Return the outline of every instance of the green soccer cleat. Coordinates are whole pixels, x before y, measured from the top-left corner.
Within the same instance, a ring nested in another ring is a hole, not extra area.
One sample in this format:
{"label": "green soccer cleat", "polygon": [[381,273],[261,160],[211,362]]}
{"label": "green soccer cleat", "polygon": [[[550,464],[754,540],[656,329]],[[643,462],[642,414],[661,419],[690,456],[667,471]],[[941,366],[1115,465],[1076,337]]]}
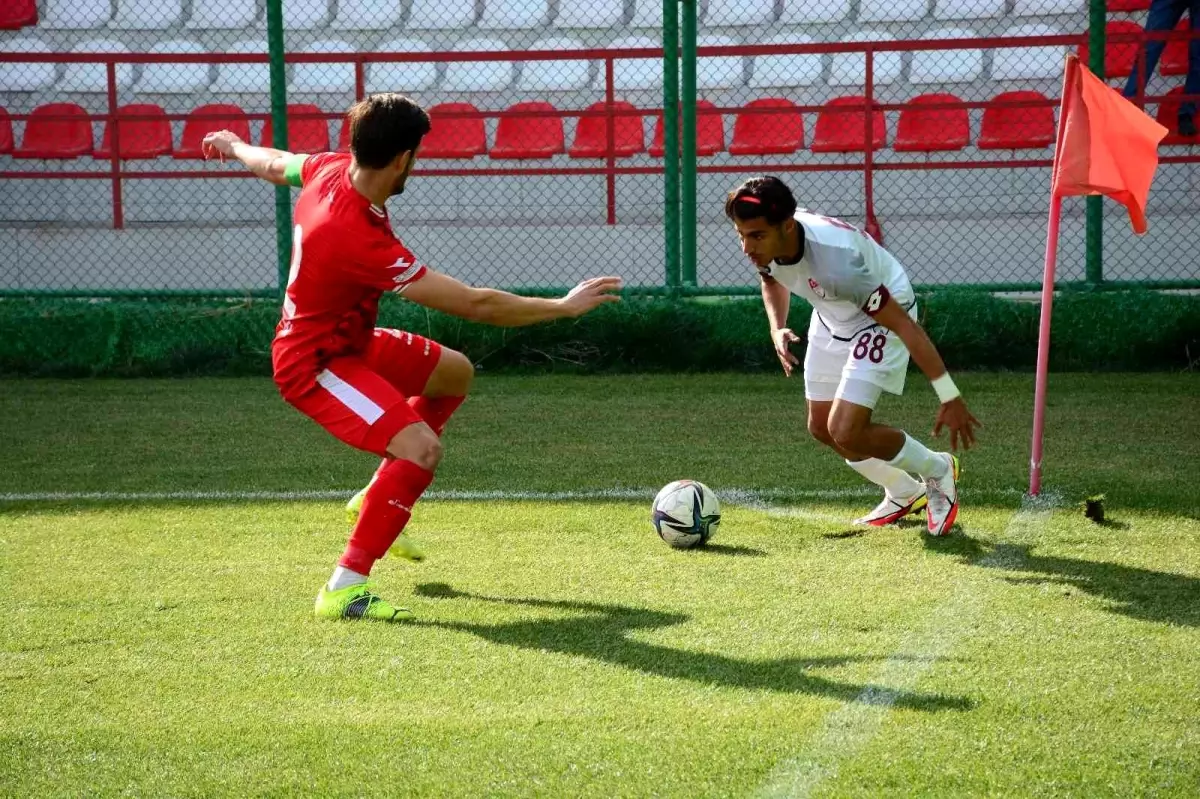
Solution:
{"label": "green soccer cleat", "polygon": [[336,619],[364,619],[391,622],[412,619],[414,614],[408,609],[395,607],[375,595],[365,582],[334,591],[322,586],[315,603],[315,616],[319,618]]}
{"label": "green soccer cleat", "polygon": [[420,562],[424,560],[426,556],[422,547],[405,534],[401,534],[392,545],[389,549],[389,553],[406,559],[415,562]]}
{"label": "green soccer cleat", "polygon": [[348,502],[345,508],[347,521],[352,528],[355,525],[359,517],[366,494],[370,486],[370,483],[354,495]]}
{"label": "green soccer cleat", "polygon": [[[422,562],[426,557],[423,548],[407,536],[402,534],[398,537],[389,550],[390,554],[416,562]],[[371,485],[370,483],[349,500],[346,506],[346,516],[351,528],[357,523],[366,494]]]}

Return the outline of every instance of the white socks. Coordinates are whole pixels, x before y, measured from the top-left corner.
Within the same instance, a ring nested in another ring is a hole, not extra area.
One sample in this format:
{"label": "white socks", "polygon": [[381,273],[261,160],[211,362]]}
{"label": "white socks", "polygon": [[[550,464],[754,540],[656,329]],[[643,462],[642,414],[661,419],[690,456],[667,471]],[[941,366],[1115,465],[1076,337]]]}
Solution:
{"label": "white socks", "polygon": [[895,499],[906,499],[916,496],[924,490],[924,486],[905,471],[877,458],[869,458],[861,461],[846,461],[847,465],[868,480],[884,488],[888,496]]}
{"label": "white socks", "polygon": [[339,565],[335,569],[327,585],[328,590],[335,591],[351,586],[366,583],[368,579],[366,575],[361,574],[346,568]]}
{"label": "white socks", "polygon": [[947,461],[905,433],[905,441],[900,451],[888,464],[897,468],[920,475],[921,477],[939,479],[945,476],[949,468]]}

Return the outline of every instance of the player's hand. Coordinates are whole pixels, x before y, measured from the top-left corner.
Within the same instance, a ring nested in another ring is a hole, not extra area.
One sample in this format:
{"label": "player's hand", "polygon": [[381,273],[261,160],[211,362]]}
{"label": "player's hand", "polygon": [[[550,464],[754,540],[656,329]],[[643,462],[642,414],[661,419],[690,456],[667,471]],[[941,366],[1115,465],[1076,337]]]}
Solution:
{"label": "player's hand", "polygon": [[564,297],[558,300],[565,312],[565,316],[578,317],[606,303],[619,301],[620,297],[612,293],[620,289],[624,283],[620,277],[607,276],[584,280],[575,287]]}
{"label": "player's hand", "polygon": [[233,157],[233,150],[235,145],[243,142],[237,135],[227,130],[223,130],[208,133],[201,142],[202,156],[207,160],[215,156],[223,162],[226,157]]}
{"label": "player's hand", "polygon": [[800,364],[799,359],[790,351],[790,345],[801,340],[791,329],[784,328],[772,331],[772,339],[777,356],[781,363],[785,375],[789,377],[793,374],[794,367]]}
{"label": "player's hand", "polygon": [[976,443],[974,428],[982,426],[970,412],[960,396],[941,405],[938,412],[932,433],[933,437],[938,437],[944,427],[949,431],[951,451],[957,450],[960,444],[965,451]]}

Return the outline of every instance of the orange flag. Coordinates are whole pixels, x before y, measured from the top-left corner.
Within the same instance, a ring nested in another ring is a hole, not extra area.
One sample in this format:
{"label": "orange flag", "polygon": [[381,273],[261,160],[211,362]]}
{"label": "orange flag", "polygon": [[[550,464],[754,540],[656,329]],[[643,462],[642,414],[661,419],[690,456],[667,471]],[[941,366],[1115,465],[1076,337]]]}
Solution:
{"label": "orange flag", "polygon": [[1126,206],[1134,232],[1140,236],[1148,230],[1144,209],[1158,161],[1157,144],[1169,131],[1090,72],[1073,54],[1067,60],[1058,147],[1055,156],[1055,170],[1052,192],[1054,196],[1087,195],[1106,195]]}

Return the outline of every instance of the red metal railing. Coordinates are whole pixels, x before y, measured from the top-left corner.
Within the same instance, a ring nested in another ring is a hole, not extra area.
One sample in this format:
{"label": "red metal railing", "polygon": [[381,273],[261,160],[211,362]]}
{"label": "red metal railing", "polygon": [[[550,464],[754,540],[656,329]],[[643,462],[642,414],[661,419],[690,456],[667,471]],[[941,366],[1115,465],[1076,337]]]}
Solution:
{"label": "red metal railing", "polygon": [[[876,162],[871,142],[874,112],[901,110],[906,104],[875,102],[874,70],[876,53],[1059,46],[1079,48],[1086,42],[1086,34],[1051,36],[724,46],[698,47],[698,57],[841,54],[858,53],[865,58],[864,104],[843,109],[864,116],[864,142],[861,161],[836,164],[752,161],[697,166],[700,173],[863,171],[864,213],[872,233],[879,233],[874,213],[873,174],[878,171],[1050,167],[1052,157],[1016,159],[908,160]],[[421,53],[288,53],[283,60],[293,64],[354,64],[355,97],[365,95],[365,66],[370,63],[514,62],[572,60],[601,60],[604,65],[604,110],[595,111],[579,109],[527,112],[508,110],[445,114],[446,118],[558,117],[562,118],[605,117],[607,149],[603,166],[417,168],[413,174],[429,176],[604,176],[606,180],[606,223],[616,225],[616,176],[662,174],[663,166],[618,166],[615,150],[615,127],[618,117],[661,115],[661,108],[616,108],[614,68],[615,60],[662,59],[661,49],[603,49],[531,50]],[[121,64],[266,64],[270,58],[264,54],[207,53],[203,54],[95,53],[0,53],[0,63],[105,64],[107,77],[107,111],[90,119],[105,122],[110,135],[109,169],[105,172],[0,170],[0,180],[67,179],[112,181],[113,228],[124,228],[122,182],[129,179],[252,178],[245,170],[131,170],[123,167],[119,146],[120,122],[148,118],[119,111],[117,97],[117,66]],[[1189,32],[1165,31],[1111,35],[1112,42],[1185,39]],[[949,108],[986,109],[1001,106],[994,101],[967,101],[923,105],[922,111]],[[790,108],[759,108],[751,112],[764,114],[820,112],[824,106],[794,105]],[[745,109],[734,107],[698,108],[698,115],[745,113]],[[1163,163],[1200,163],[1200,155],[1171,155],[1160,158]],[[1003,103],[1012,107],[1058,106],[1056,99]],[[341,119],[342,113],[292,115],[296,118]],[[1145,74],[1145,49],[1138,49],[1137,69]],[[1140,87],[1136,100],[1139,104],[1164,98],[1147,96]],[[245,119],[264,121],[271,117],[266,113],[246,113]],[[168,122],[198,117],[188,114],[166,114]],[[1172,98],[1181,101],[1199,101],[1200,96],[1182,95]],[[28,120],[31,114],[10,114],[12,121]],[[214,115],[214,122],[228,118]]]}

